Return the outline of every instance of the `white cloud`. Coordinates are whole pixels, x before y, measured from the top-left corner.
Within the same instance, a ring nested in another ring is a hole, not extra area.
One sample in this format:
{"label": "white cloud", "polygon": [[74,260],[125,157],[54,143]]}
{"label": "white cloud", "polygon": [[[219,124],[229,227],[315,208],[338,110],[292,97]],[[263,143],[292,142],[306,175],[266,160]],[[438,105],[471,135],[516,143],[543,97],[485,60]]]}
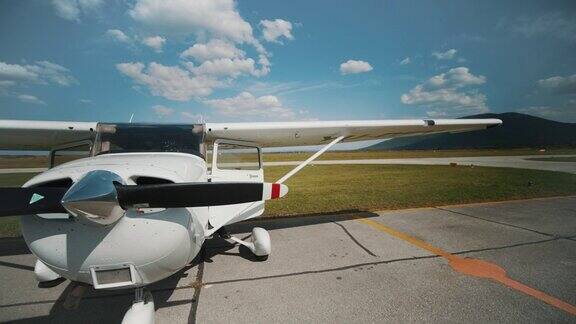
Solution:
{"label": "white cloud", "polygon": [[349,60],[346,62],[341,64],[340,66],[340,70],[341,74],[345,75],[348,74],[354,74],[368,72],[372,70],[373,70],[372,66],[367,62],[359,60]]}
{"label": "white cloud", "polygon": [[16,82],[15,81],[7,80],[0,80],[0,96],[7,96],[11,95],[10,87],[11,88],[16,85]]}
{"label": "white cloud", "polygon": [[201,43],[194,44],[192,47],[190,47],[183,52],[179,55],[183,58],[187,58],[191,57],[200,62],[204,62],[204,61],[222,58],[227,58],[231,59],[236,58],[244,58],[245,52],[239,49],[232,43],[217,39],[214,39],[205,44]]}
{"label": "white cloud", "polygon": [[299,89],[303,87],[308,87],[304,83],[300,81],[280,82],[271,82],[255,81],[246,87],[246,91],[251,93],[262,94],[276,94],[283,93],[287,91],[291,91]]}
{"label": "white cloud", "polygon": [[[197,64],[190,62],[183,62],[189,71],[182,70],[178,67],[170,67],[183,76],[188,85],[184,86],[169,85],[171,89],[179,88],[176,95],[173,91],[166,91],[166,87],[151,86],[152,93],[176,100],[206,95],[218,84],[230,82],[230,80],[220,81],[217,77],[230,77],[235,78],[242,74],[247,74],[255,76],[262,76],[269,73],[271,64],[268,58],[268,52],[254,36],[252,26],[242,18],[237,9],[234,0],[137,0],[128,13],[135,20],[163,35],[176,35],[182,38],[189,38],[193,35],[204,42],[195,44],[180,54],[181,58],[193,58]],[[252,46],[257,54],[257,58],[245,58],[246,53],[238,48],[238,44]],[[199,84],[202,91],[192,91],[192,84]],[[135,80],[142,83],[143,79],[140,74]],[[147,79],[146,85],[156,84]],[[193,73],[193,77],[187,74],[182,73]],[[182,94],[181,88],[186,89]]]}
{"label": "white cloud", "polygon": [[429,89],[440,88],[460,88],[466,86],[475,85],[479,85],[483,84],[486,80],[484,76],[476,76],[470,73],[468,67],[459,67],[450,69],[448,72],[431,77],[425,84]]}
{"label": "white cloud", "polygon": [[47,61],[38,61],[33,64],[21,65],[15,64],[11,64],[0,62],[0,81],[29,82],[44,84],[55,83],[65,87],[77,82],[69,73],[68,69],[57,64]]}
{"label": "white cloud", "polygon": [[250,58],[246,59],[235,59],[223,58],[210,61],[205,61],[199,66],[195,66],[191,63],[186,63],[187,68],[192,72],[197,75],[226,76],[236,78],[242,74],[249,74],[255,76],[261,76],[268,72],[265,70],[260,70],[256,69],[254,60]]}
{"label": "white cloud", "polygon": [[96,10],[100,8],[103,3],[103,0],[79,0],[77,1],[81,9],[84,11]]}
{"label": "white cloud", "polygon": [[10,80],[0,80],[0,88],[6,88],[11,87],[17,84],[15,83],[17,82]]}
{"label": "white cloud", "polygon": [[555,93],[562,94],[576,94],[576,74],[571,75],[563,77],[564,76],[555,76],[545,79],[539,80],[538,83],[541,87],[545,88],[550,89]]}
{"label": "white cloud", "polygon": [[545,13],[542,13],[537,16],[521,16],[509,21],[504,21],[499,25],[504,25],[509,28],[512,32],[521,35],[526,38],[541,37],[552,37],[570,42],[576,42],[576,17],[573,15],[567,15],[561,12],[549,12]]}
{"label": "white cloud", "polygon": [[401,61],[400,64],[401,65],[406,65],[411,63],[411,61],[410,57],[407,57]]}
{"label": "white cloud", "polygon": [[17,98],[21,101],[27,103],[41,105],[45,105],[47,104],[43,101],[32,95],[25,94],[22,94],[17,96]]}
{"label": "white cloud", "polygon": [[56,12],[56,14],[62,18],[69,20],[79,20],[80,13],[80,9],[76,1],[72,0],[53,0],[52,3]]}
{"label": "white cloud", "polygon": [[204,118],[202,114],[195,114],[190,112],[184,111],[183,111],[180,113],[182,117],[192,120],[196,122],[203,122],[204,120]]}
{"label": "white cloud", "polygon": [[219,114],[229,116],[245,116],[259,118],[284,119],[293,119],[295,115],[294,110],[284,107],[280,100],[275,96],[269,95],[257,97],[248,92],[243,92],[235,97],[220,99],[205,100],[204,103],[214,108]]}
{"label": "white cloud", "polygon": [[270,62],[266,55],[262,54],[260,54],[259,57],[258,62],[260,66],[259,73],[259,75],[267,75],[270,71]]}
{"label": "white cloud", "polygon": [[266,41],[271,42],[282,43],[278,40],[280,37],[284,37],[289,40],[293,40],[294,38],[291,32],[292,30],[292,24],[288,21],[280,19],[276,19],[272,21],[270,20],[264,20],[260,21],[260,24],[263,28],[262,32],[263,36]]}
{"label": "white cloud", "polygon": [[109,29],[108,31],[107,29],[106,35],[117,41],[125,43],[127,43],[131,42],[131,41],[130,37],[120,30],[116,29]]}
{"label": "white cloud", "polygon": [[316,91],[324,89],[334,89],[337,91],[343,89],[347,89],[366,86],[374,86],[374,83],[370,82],[362,82],[350,83],[348,82],[344,83],[336,81],[323,81],[307,82],[301,81],[279,82],[265,82],[255,81],[245,87],[246,91],[256,95],[263,94],[285,95],[310,91]]}
{"label": "white cloud", "polygon": [[[410,105],[426,105],[430,107],[447,108],[468,108],[460,110],[468,110],[480,112],[487,112],[486,102],[486,96],[477,92],[460,92],[453,88],[441,89],[430,91],[425,90],[420,84],[407,93],[401,96],[401,102]],[[434,109],[427,112],[433,112],[437,115],[441,114],[439,109]]]}
{"label": "white cloud", "polygon": [[166,39],[160,36],[155,36],[151,37],[148,37],[143,40],[142,43],[151,48],[155,51],[155,52],[160,53],[162,52],[162,48],[164,44],[166,41]]}
{"label": "white cloud", "polygon": [[251,25],[242,18],[236,8],[233,0],[197,0],[193,1],[185,0],[137,0],[129,14],[134,20],[162,31],[169,33],[182,34],[187,35],[193,33],[200,34],[206,32],[219,38],[225,38],[240,43],[250,43],[254,42]]}
{"label": "white cloud", "polygon": [[454,58],[457,52],[457,50],[455,49],[450,49],[444,52],[433,52],[432,55],[433,56],[437,59],[442,60],[449,60]]}
{"label": "white cloud", "polygon": [[160,118],[162,118],[170,116],[174,113],[174,109],[170,108],[160,105],[156,105],[152,107],[152,109],[156,115]]}
{"label": "white cloud", "polygon": [[55,10],[57,15],[64,19],[69,20],[76,21],[80,21],[80,17],[82,13],[85,14],[96,11],[100,8],[103,3],[103,0],[52,0],[52,4]]}
{"label": "white cloud", "polygon": [[211,94],[213,89],[221,84],[218,80],[212,77],[204,75],[200,75],[194,76],[188,71],[176,66],[166,66],[155,62],[149,63],[147,70],[143,63],[138,62],[134,63],[123,63],[115,65],[119,71],[132,79],[135,83],[147,86],[154,96],[161,96],[171,100],[182,101],[187,101],[195,97],[202,97]]}
{"label": "white cloud", "polygon": [[432,77],[425,82],[416,86],[407,93],[403,94],[400,99],[403,104],[410,105],[424,106],[428,108],[427,113],[433,117],[438,117],[451,116],[457,114],[483,113],[489,111],[486,102],[486,96],[475,89],[469,90],[463,88],[484,84],[486,80],[484,76],[477,76],[470,73],[468,67],[459,67],[451,69],[447,72]]}
{"label": "white cloud", "polygon": [[93,104],[93,101],[90,99],[79,99],[79,102],[85,104]]}
{"label": "white cloud", "polygon": [[39,79],[39,76],[35,73],[29,70],[24,66],[16,64],[11,64],[0,62],[0,79],[22,80],[35,81]]}
{"label": "white cloud", "polygon": [[28,70],[38,74],[43,81],[48,82],[52,82],[58,84],[62,86],[69,86],[77,82],[69,73],[68,69],[60,65],[47,61],[38,61],[33,65],[27,65],[26,67]]}

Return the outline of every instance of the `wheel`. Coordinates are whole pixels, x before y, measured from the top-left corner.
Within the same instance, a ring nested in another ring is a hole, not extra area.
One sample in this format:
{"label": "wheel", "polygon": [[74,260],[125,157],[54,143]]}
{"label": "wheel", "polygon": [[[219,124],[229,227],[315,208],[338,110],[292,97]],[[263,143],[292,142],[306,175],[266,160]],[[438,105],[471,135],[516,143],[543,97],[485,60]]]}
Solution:
{"label": "wheel", "polygon": [[268,256],[271,252],[271,242],[269,234],[264,228],[255,227],[252,231],[252,242],[254,247],[252,250],[255,255],[259,258],[267,259]]}
{"label": "wheel", "polygon": [[37,259],[34,269],[35,276],[37,281],[41,283],[46,283],[55,281],[61,278],[61,276],[46,266],[42,261],[38,260]]}
{"label": "wheel", "polygon": [[142,300],[135,301],[132,305],[130,309],[126,312],[122,321],[122,324],[155,324],[155,309],[152,295],[149,291],[145,291]]}

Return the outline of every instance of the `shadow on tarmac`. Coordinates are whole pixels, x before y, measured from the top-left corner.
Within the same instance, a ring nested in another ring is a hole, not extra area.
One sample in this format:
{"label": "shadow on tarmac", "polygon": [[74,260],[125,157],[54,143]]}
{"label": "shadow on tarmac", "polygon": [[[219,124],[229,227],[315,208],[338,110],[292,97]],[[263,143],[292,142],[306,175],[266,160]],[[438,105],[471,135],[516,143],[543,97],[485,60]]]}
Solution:
{"label": "shadow on tarmac", "polygon": [[[67,281],[67,286],[56,301],[48,301],[24,303],[20,307],[39,307],[40,304],[53,303],[48,315],[11,321],[7,323],[119,323],[134,300],[134,289],[112,290],[104,291],[95,289],[91,286],[80,283]],[[240,245],[238,252],[230,252],[236,245],[225,240],[216,235],[206,241],[202,250],[190,264],[173,275],[163,280],[146,287],[153,295],[156,310],[163,308],[187,304],[192,304],[188,323],[195,323],[197,307],[200,295],[204,262],[211,263],[214,256],[219,254],[232,255],[254,262],[262,262],[245,247]],[[269,230],[298,227],[361,218],[378,217],[375,213],[357,210],[344,210],[337,212],[301,215],[295,217],[265,218],[251,220],[227,226],[228,231],[232,234],[251,232],[252,227],[262,227]],[[30,253],[22,237],[0,239],[0,256],[26,254]],[[180,289],[194,289],[193,296],[189,299],[174,301],[168,301],[174,292]],[[187,271],[196,266],[198,267],[198,273],[195,280],[188,285],[178,287],[178,283],[189,275]],[[33,271],[33,267],[19,266],[5,262],[0,265]],[[241,239],[250,238],[249,233]]]}

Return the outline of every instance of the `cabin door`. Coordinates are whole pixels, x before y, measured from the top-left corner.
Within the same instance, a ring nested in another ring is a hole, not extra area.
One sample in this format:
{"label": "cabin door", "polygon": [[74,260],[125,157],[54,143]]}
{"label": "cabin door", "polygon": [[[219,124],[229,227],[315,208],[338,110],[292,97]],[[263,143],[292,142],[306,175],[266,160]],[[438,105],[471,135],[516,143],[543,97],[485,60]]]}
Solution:
{"label": "cabin door", "polygon": [[[262,163],[262,155],[261,148],[252,143],[228,140],[216,140],[214,144],[212,152],[211,175],[210,181],[215,182],[264,182],[264,177]],[[264,201],[249,203],[209,207],[210,217],[210,225],[216,228],[235,222],[255,217],[261,215],[264,211]]]}

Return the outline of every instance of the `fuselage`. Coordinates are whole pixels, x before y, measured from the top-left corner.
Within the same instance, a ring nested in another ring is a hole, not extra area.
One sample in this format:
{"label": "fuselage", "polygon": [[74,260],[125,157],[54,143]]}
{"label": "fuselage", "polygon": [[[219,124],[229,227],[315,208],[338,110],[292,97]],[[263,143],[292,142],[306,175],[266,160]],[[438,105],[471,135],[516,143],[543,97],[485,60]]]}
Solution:
{"label": "fuselage", "polygon": [[[76,218],[64,213],[58,214],[35,215],[21,218],[22,233],[31,251],[38,259],[55,272],[65,278],[94,285],[97,288],[121,288],[142,286],[162,279],[176,272],[190,262],[198,253],[204,241],[209,218],[208,207],[149,209],[128,209],[118,221],[110,225],[92,224],[80,221]],[[36,176],[26,183],[24,187],[45,186],[61,186],[66,183],[74,183],[91,170],[106,170],[119,175],[126,184],[135,184],[195,182],[207,182],[207,164],[202,158],[195,155],[182,153],[120,153],[101,155],[74,161],[58,166]],[[130,280],[116,280],[113,276],[130,278]]]}

